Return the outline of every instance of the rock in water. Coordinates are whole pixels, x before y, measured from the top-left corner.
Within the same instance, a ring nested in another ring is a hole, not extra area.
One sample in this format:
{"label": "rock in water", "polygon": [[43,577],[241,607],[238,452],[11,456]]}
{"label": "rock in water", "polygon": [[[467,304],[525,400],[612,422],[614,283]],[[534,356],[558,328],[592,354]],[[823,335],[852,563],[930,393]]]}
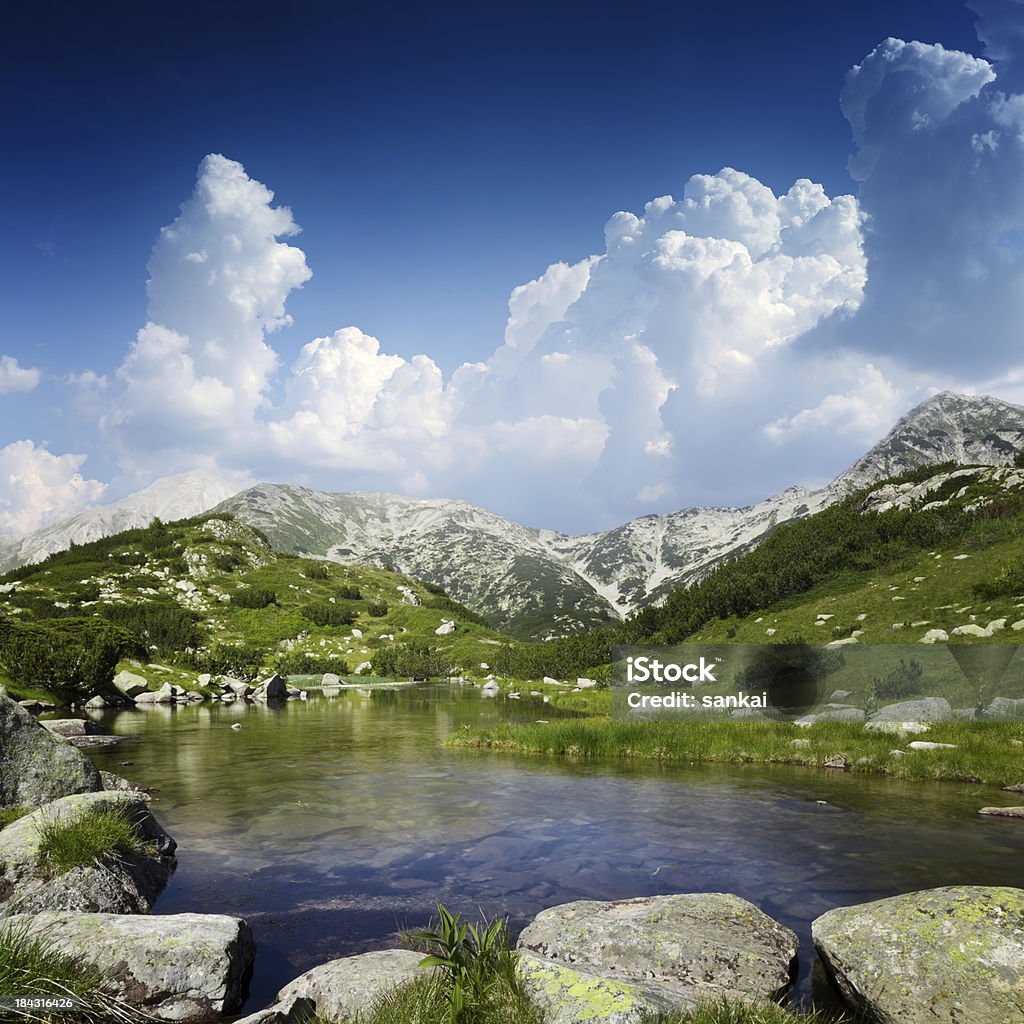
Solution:
{"label": "rock in water", "polygon": [[403,984],[425,973],[417,967],[423,954],[409,950],[394,949],[367,953],[335,960],[311,969],[284,987],[278,994],[277,999],[280,1004],[298,996],[313,1002],[317,1014],[327,1021],[348,1021],[360,1014],[367,1013],[383,992]]}
{"label": "rock in water", "polygon": [[[148,809],[143,795],[126,792],[104,792],[70,795],[48,804],[10,824],[0,832],[0,916],[45,911],[67,911],[130,914],[147,914],[165,887],[175,865],[175,842],[162,828]],[[119,852],[115,858],[70,869],[50,878],[40,848],[40,826],[46,822],[72,823],[96,812],[111,809],[121,810],[132,823],[134,833],[145,847],[138,852]]]}
{"label": "rock in water", "polygon": [[1024,993],[1024,890],[1005,887],[961,886],[927,890],[831,911],[812,922],[812,938],[827,970],[846,1002],[877,1024],[1019,1024]]}
{"label": "rock in water", "polygon": [[579,901],[544,910],[522,933],[516,946],[521,955],[519,970],[529,991],[539,1002],[550,1024],[632,1024],[650,1013],[677,1013],[699,1000],[728,996],[749,1002],[777,997],[791,985],[791,964],[799,947],[797,937],[749,902],[729,893],[669,895],[607,902]]}
{"label": "rock in water", "polygon": [[288,689],[284,679],[276,673],[260,683],[260,684],[251,695],[251,700],[266,702],[286,701],[288,697]]}
{"label": "rock in water", "polygon": [[169,1022],[205,1022],[238,1011],[247,995],[248,980],[255,951],[251,930],[242,919],[220,915],[186,914],[161,916],[131,916],[50,912],[12,917],[7,923],[41,937],[65,954],[90,962],[107,973],[102,988],[111,996]]}
{"label": "rock in water", "polygon": [[41,804],[70,794],[92,792],[102,789],[99,772],[90,760],[39,724],[30,714],[6,697],[0,697],[0,807],[20,806],[37,807]]}

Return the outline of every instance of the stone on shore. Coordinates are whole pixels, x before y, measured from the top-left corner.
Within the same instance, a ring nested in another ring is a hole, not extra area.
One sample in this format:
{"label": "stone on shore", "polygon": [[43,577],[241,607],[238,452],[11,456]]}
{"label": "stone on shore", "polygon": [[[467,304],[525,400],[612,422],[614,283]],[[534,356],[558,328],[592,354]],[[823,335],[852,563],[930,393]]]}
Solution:
{"label": "stone on shore", "polygon": [[235,1021],[235,1024],[306,1024],[315,1012],[315,1006],[310,1000],[295,996],[284,1001],[276,1003],[272,1006]]}
{"label": "stone on shore", "polygon": [[144,916],[50,912],[12,917],[7,923],[25,927],[30,934],[44,939],[65,954],[85,960],[107,972],[102,987],[107,994],[162,1020],[182,1023],[203,1022],[236,1012],[244,1001],[255,950],[251,929],[242,919],[220,915],[191,914]]}
{"label": "stone on shore", "polygon": [[1024,890],[1009,887],[953,886],[912,893],[828,912],[811,923],[813,940],[827,971],[848,1005],[878,1024],[1018,1024],[1021,1019],[1020,999],[1024,993]]}
{"label": "stone on shore", "polygon": [[[175,865],[175,843],[154,818],[141,795],[125,792],[102,792],[66,796],[46,805],[10,824],[0,832],[0,916],[45,911],[71,911],[88,913],[147,914],[165,887]],[[71,823],[103,810],[120,810],[126,814],[143,849],[119,853],[116,858],[74,868],[50,878],[41,849],[40,827],[47,822]]]}
{"label": "stone on shore", "polygon": [[66,737],[98,734],[102,731],[96,724],[90,721],[81,719],[54,719],[42,721],[38,723],[55,735]]}
{"label": "stone on shore", "polygon": [[314,1003],[316,1014],[330,1021],[349,1021],[358,1014],[367,1012],[382,993],[424,975],[418,965],[424,954],[402,949],[392,949],[362,954],[335,960],[311,969],[288,984],[277,995],[278,1004],[298,996]]}
{"label": "stone on shore", "polygon": [[1003,807],[997,806],[983,807],[978,813],[983,815],[1020,818],[1024,818],[1024,806],[1007,806]]}
{"label": "stone on shore", "polygon": [[911,734],[920,734],[929,730],[929,726],[920,722],[908,721],[902,721],[873,720],[865,723],[864,730],[871,732],[892,733],[904,735]]}
{"label": "stone on shore", "polygon": [[267,702],[286,701],[288,697],[288,690],[286,682],[279,674],[275,673],[273,675],[262,681],[251,695],[251,699],[255,701]]}
{"label": "stone on shore", "polygon": [[6,697],[0,695],[0,807],[24,806],[33,808],[52,800],[72,794],[99,791],[102,787],[99,772],[90,760],[44,727],[30,714]]}
{"label": "stone on shore", "polygon": [[516,946],[521,955],[519,970],[528,989],[539,1002],[550,1024],[581,1024],[592,1021],[607,1024],[631,1024],[647,1013],[682,1011],[698,1001],[726,996],[752,1003],[781,995],[791,984],[791,967],[799,945],[795,935],[747,901],[731,894],[711,893],[659,896],[606,902],[579,901],[544,910],[522,933]]}

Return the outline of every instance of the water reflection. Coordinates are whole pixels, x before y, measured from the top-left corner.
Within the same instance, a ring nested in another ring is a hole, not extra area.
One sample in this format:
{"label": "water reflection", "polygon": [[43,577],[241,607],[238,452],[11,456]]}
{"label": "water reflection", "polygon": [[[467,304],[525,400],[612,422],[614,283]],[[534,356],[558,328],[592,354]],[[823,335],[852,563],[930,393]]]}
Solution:
{"label": "water reflection", "polygon": [[1020,884],[1024,834],[1019,822],[977,818],[993,791],[970,786],[911,783],[782,767],[688,768],[577,763],[556,759],[465,753],[443,749],[442,739],[464,726],[552,716],[551,706],[480,699],[476,692],[453,686],[422,686],[393,690],[310,692],[309,700],[276,707],[235,703],[104,714],[107,728],[139,739],[91,752],[98,764],[156,789],[155,813],[179,842],[179,869],[157,907],[160,914],[192,911],[243,915],[254,926],[259,950],[250,1008],[264,1004],[285,981],[320,961],[385,945],[398,926],[424,924],[437,899],[468,913],[509,914],[517,927],[542,908],[573,899],[605,899],[690,891],[735,891],[797,931],[801,940],[801,989],[809,990],[810,919],[833,907],[941,884]]}

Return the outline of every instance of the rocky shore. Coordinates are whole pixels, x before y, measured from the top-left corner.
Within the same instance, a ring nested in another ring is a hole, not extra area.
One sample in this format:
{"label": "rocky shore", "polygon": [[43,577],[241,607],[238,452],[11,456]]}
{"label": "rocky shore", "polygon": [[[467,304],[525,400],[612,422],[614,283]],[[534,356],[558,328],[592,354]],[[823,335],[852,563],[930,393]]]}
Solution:
{"label": "rocky shore", "polygon": [[[175,867],[175,843],[151,813],[145,793],[120,777],[99,772],[72,742],[91,733],[73,719],[43,727],[30,713],[0,696],[0,806],[23,814],[0,831],[0,927],[14,926],[102,969],[106,994],[159,1020],[201,1023],[229,1019],[243,1009],[256,949],[251,929],[242,918],[209,914],[149,914]],[[653,1013],[678,1013],[720,996],[754,1004],[784,998],[795,980],[797,935],[749,902],[729,893],[690,893],[610,901],[578,901],[544,909],[521,933],[517,944],[519,976],[549,1024],[638,1024]],[[961,885],[924,891],[830,911],[812,922],[812,938],[823,967],[845,1004],[873,1023],[1019,1024],[1024,1003],[1024,889]],[[387,989],[421,976],[420,954],[406,949],[389,949],[335,960],[309,970],[282,988],[272,1006],[244,1017],[238,1024],[298,1024],[312,1013],[337,1024],[349,1024]],[[100,812],[116,812],[130,822],[136,844],[128,854],[55,873],[46,870],[39,845],[42,824],[72,825]]]}

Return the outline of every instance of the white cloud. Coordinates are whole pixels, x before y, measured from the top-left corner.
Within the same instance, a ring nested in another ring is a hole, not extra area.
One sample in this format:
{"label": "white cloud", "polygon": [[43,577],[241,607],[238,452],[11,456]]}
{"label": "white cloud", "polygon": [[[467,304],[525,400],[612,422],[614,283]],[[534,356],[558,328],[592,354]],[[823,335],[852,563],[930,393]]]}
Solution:
{"label": "white cloud", "polygon": [[41,373],[37,368],[22,368],[14,357],[5,355],[0,357],[0,394],[31,391],[37,387],[41,378]]}
{"label": "white cloud", "polygon": [[764,433],[772,441],[780,443],[799,433],[829,431],[851,436],[861,443],[870,444],[884,434],[905,410],[906,397],[903,391],[888,380],[878,368],[869,363],[862,367],[846,392],[828,394],[813,407],[804,409],[793,415],[780,417],[764,427]]}
{"label": "white cloud", "polygon": [[105,488],[103,483],[83,477],[80,470],[86,459],[84,454],[53,455],[43,447],[37,447],[31,440],[20,440],[7,445],[0,453],[0,534],[20,536],[48,523],[73,514],[99,500]]}

